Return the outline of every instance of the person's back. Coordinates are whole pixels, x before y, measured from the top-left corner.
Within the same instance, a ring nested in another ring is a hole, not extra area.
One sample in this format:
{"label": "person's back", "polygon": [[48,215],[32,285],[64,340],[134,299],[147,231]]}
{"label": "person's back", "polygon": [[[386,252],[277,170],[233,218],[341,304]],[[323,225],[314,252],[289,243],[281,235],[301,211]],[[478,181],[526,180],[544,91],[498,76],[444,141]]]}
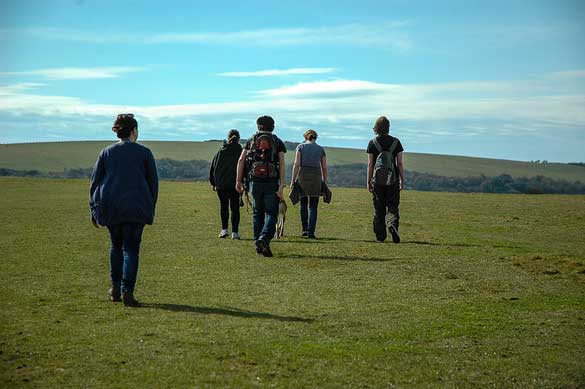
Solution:
{"label": "person's back", "polygon": [[233,142],[228,141],[223,143],[221,148],[217,153],[212,162],[212,169],[210,172],[210,180],[213,180],[212,185],[216,187],[216,189],[235,189],[237,166],[237,162],[242,151],[242,147],[237,141]]}
{"label": "person's back", "polygon": [[157,194],[147,178],[155,174],[154,168],[149,161],[153,159],[151,151],[146,147],[135,142],[122,141],[111,145],[102,150],[100,157],[103,158],[104,168],[104,175],[101,193],[101,202],[103,209],[101,224],[106,225],[113,225],[125,223],[134,223],[153,224],[154,210]]}

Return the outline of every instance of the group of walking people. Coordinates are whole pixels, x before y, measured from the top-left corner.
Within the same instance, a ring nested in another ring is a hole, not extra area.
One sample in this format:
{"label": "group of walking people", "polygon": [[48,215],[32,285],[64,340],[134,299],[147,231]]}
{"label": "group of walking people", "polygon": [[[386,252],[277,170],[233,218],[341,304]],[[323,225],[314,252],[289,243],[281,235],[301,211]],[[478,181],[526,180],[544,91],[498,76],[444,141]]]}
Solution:
{"label": "group of walking people", "polygon": [[[121,301],[127,306],[139,306],[134,294],[139,258],[140,244],[144,225],[153,223],[158,193],[158,179],[154,157],[148,148],[136,142],[138,137],[138,124],[133,114],[119,114],[112,128],[120,141],[105,148],[100,152],[91,176],[89,199],[92,223],[95,227],[107,226],[110,236],[110,272],[111,286],[108,297],[115,302]],[[286,144],[274,134],[275,122],[271,116],[261,116],[256,120],[257,130],[241,147],[239,133],[235,128],[229,131],[226,139],[212,161],[209,174],[209,182],[219,198],[221,225],[219,238],[229,238],[229,224],[231,215],[232,239],[239,240],[240,208],[243,204],[242,193],[247,192],[252,196],[254,244],[257,254],[272,258],[270,244],[275,235],[279,206],[284,199]],[[376,120],[373,128],[375,135],[368,145],[367,190],[372,193],[374,209],[373,227],[377,242],[384,243],[389,232],[394,243],[399,243],[399,201],[404,179],[402,157],[403,148],[399,140],[389,134],[390,122],[384,115]],[[296,147],[290,185],[293,204],[298,198],[302,227],[301,236],[316,240],[315,233],[320,195],[330,200],[331,194],[327,186],[328,174],[326,152],[316,141],[319,134],[310,128],[304,134],[305,141]]]}

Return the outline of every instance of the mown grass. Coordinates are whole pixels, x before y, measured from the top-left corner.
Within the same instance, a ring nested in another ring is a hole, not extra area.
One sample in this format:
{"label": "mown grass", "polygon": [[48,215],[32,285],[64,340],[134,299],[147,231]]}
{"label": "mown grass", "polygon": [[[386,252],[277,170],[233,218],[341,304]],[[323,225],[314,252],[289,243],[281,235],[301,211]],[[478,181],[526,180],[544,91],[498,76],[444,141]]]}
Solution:
{"label": "mown grass", "polygon": [[[404,157],[407,170],[450,177],[463,177],[484,175],[489,177],[508,174],[514,177],[532,177],[540,175],[556,179],[585,182],[585,168],[577,166],[557,163],[539,164],[526,162],[456,156],[413,153],[406,152]],[[92,167],[100,150],[115,141],[107,142],[61,142],[0,145],[0,168],[7,168],[19,170],[37,170],[43,172],[61,172],[65,169]],[[201,142],[166,142],[146,141],[142,143],[150,147],[157,159],[167,158],[178,160],[211,160],[221,144],[215,141]],[[367,160],[365,143],[360,149],[326,147],[329,165],[339,165],[360,163],[365,164]],[[291,166],[294,156],[294,150],[290,150],[286,155],[287,166]]]}
{"label": "mown grass", "polygon": [[88,221],[86,180],[4,179],[0,179],[0,244],[2,249],[0,343],[0,386],[90,386],[95,387],[204,386],[365,387],[412,386],[578,387],[585,385],[585,279],[585,196],[537,196],[403,192],[401,244],[374,244],[371,229],[371,199],[360,189],[335,189],[333,204],[321,206],[317,242],[299,239],[298,208],[289,207],[286,238],[273,244],[274,258],[256,257],[250,237],[251,217],[244,212],[241,232],[245,241],[218,240],[218,203],[206,184],[163,182],[155,225],[145,229],[137,290],[143,308],[126,308],[108,301],[108,240],[106,230],[95,230]]}

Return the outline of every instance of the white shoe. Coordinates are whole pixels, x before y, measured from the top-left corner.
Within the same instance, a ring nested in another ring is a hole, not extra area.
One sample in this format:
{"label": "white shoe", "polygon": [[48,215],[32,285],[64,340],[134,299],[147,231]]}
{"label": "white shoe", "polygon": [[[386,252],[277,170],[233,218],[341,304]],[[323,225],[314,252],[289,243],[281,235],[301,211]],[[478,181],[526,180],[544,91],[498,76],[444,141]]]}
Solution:
{"label": "white shoe", "polygon": [[231,239],[234,240],[240,240],[240,235],[236,232],[232,232]]}
{"label": "white shoe", "polygon": [[219,234],[218,237],[221,238],[225,238],[229,235],[229,231],[226,229],[222,229]]}

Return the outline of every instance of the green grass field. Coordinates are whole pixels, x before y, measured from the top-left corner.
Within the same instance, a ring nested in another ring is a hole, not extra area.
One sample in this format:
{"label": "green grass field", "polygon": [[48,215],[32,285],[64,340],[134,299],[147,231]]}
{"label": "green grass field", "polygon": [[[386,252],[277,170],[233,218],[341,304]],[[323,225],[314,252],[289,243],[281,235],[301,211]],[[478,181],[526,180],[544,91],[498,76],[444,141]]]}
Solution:
{"label": "green grass field", "polygon": [[585,239],[585,196],[537,196],[403,192],[401,209],[403,244],[376,244],[371,229],[372,206],[369,194],[360,189],[335,189],[333,204],[321,206],[317,242],[299,239],[298,207],[289,207],[286,238],[273,243],[274,258],[257,257],[250,240],[251,218],[244,210],[241,241],[218,240],[218,201],[205,184],[162,182],[155,224],[145,229],[136,295],[144,306],[130,309],[107,301],[109,241],[105,229],[95,230],[88,221],[87,180],[63,180],[0,178],[0,244],[2,249],[0,339],[0,387],[174,387],[178,386],[279,387],[583,387],[585,383]]}
{"label": "green grass field", "polygon": [[[557,179],[585,182],[585,168],[560,163],[536,164],[527,162],[455,156],[413,153],[404,153],[405,166],[407,170],[452,177],[478,176],[482,174],[486,176],[497,176],[503,174],[508,174],[514,177],[532,177],[541,175]],[[64,169],[92,167],[100,150],[112,142],[84,142],[9,144],[0,145],[0,167],[21,170],[37,170],[43,172],[60,172]],[[168,158],[178,160],[211,160],[219,146],[219,142],[165,142],[145,141],[144,144],[151,148],[157,159]],[[366,163],[365,144],[362,149],[332,148],[326,147],[329,165],[334,165],[358,163]],[[290,166],[294,157],[294,152],[287,152],[287,162]]]}

